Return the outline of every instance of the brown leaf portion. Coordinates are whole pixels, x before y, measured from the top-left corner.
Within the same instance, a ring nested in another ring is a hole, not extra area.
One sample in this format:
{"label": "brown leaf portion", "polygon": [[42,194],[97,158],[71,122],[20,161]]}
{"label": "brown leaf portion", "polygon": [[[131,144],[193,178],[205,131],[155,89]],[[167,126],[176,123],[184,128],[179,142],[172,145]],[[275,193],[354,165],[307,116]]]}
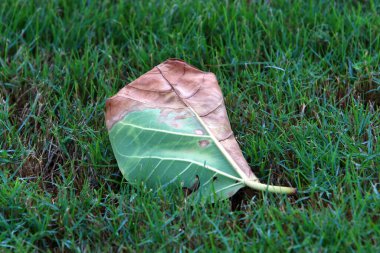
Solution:
{"label": "brown leaf portion", "polygon": [[195,112],[231,157],[245,175],[252,180],[257,180],[243,156],[240,148],[233,134],[227,114],[222,93],[214,73],[204,72],[180,60],[174,59],[169,59],[154,68],[131,83],[123,88],[114,96],[107,100],[106,105],[106,123],[108,130],[118,121],[122,119],[128,112],[142,110],[150,108],[156,108],[160,109],[163,116],[175,110],[178,113],[182,113],[183,117],[194,117],[193,112]]}

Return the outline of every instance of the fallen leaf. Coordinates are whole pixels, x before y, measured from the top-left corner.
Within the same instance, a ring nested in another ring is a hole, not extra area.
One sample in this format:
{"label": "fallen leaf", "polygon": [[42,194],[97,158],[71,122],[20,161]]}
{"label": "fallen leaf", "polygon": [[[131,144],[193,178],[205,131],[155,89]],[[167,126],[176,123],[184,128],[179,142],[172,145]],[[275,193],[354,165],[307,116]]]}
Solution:
{"label": "fallen leaf", "polygon": [[106,102],[106,123],[109,133],[111,143],[119,168],[126,179],[133,184],[143,182],[148,186],[155,188],[173,183],[181,183],[186,192],[198,191],[202,197],[212,197],[216,194],[221,199],[233,196],[241,188],[247,186],[253,189],[283,193],[295,193],[295,188],[265,185],[261,184],[248,165],[235,138],[229,122],[222,93],[214,74],[202,71],[180,60],[174,59],[169,59],[154,68],[123,88]]}

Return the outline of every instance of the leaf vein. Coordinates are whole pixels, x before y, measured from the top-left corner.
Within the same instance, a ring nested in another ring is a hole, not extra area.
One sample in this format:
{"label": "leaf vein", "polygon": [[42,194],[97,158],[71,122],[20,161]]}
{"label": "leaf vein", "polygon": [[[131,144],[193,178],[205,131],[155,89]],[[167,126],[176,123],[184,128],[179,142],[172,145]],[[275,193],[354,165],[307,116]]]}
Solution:
{"label": "leaf vein", "polygon": [[143,159],[159,159],[164,160],[179,161],[188,162],[199,166],[209,170],[217,173],[228,178],[242,182],[242,179],[224,172],[216,168],[200,163],[196,161],[186,159],[176,158],[165,158],[157,156],[151,156],[147,157],[139,156],[130,156],[122,154],[119,152],[118,152],[120,156],[122,156],[128,158],[133,158],[142,160]]}
{"label": "leaf vein", "polygon": [[148,128],[133,124],[130,123],[120,122],[117,124],[121,124],[125,126],[129,126],[134,128],[138,128],[144,131],[151,131],[164,133],[168,134],[184,136],[193,137],[201,138],[210,137],[209,135],[202,135],[192,134],[176,132],[164,130],[153,128]]}

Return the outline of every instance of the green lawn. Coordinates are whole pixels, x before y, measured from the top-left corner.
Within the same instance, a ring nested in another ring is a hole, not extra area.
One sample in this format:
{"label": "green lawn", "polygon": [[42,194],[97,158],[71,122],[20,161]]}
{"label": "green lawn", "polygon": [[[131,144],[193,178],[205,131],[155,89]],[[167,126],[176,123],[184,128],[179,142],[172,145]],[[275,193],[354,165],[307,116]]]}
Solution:
{"label": "green lawn", "polygon": [[[191,250],[202,252],[357,252],[380,252],[380,3],[376,1],[319,1],[235,1],[63,1],[2,0],[0,7],[0,252],[79,251],[95,252],[140,251],[185,252]],[[152,192],[143,187],[133,188],[122,178],[112,152],[104,120],[105,101],[122,87],[164,60],[175,57],[182,59],[203,70],[214,72],[221,85],[233,130],[252,169],[263,182],[298,187],[298,196],[259,193],[238,211],[232,211],[229,200],[203,206],[191,206],[185,201],[180,189],[173,189],[163,192]]]}

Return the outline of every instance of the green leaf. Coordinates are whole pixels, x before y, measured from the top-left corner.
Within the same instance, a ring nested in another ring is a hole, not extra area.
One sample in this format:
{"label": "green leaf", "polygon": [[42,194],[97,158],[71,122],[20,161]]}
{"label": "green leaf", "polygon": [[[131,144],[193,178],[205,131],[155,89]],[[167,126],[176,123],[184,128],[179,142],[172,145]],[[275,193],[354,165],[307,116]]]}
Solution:
{"label": "green leaf", "polygon": [[191,188],[196,180],[199,180],[199,190],[202,196],[210,196],[214,193],[219,197],[224,198],[231,197],[236,191],[245,186],[240,176],[231,165],[202,125],[195,116],[177,120],[177,124],[182,124],[179,128],[166,123],[181,115],[173,113],[168,115],[166,122],[162,122],[161,114],[159,109],[148,109],[138,112],[131,112],[113,126],[109,134],[118,165],[126,179],[132,182],[143,182],[147,185],[154,188],[176,182],[187,188]]}

